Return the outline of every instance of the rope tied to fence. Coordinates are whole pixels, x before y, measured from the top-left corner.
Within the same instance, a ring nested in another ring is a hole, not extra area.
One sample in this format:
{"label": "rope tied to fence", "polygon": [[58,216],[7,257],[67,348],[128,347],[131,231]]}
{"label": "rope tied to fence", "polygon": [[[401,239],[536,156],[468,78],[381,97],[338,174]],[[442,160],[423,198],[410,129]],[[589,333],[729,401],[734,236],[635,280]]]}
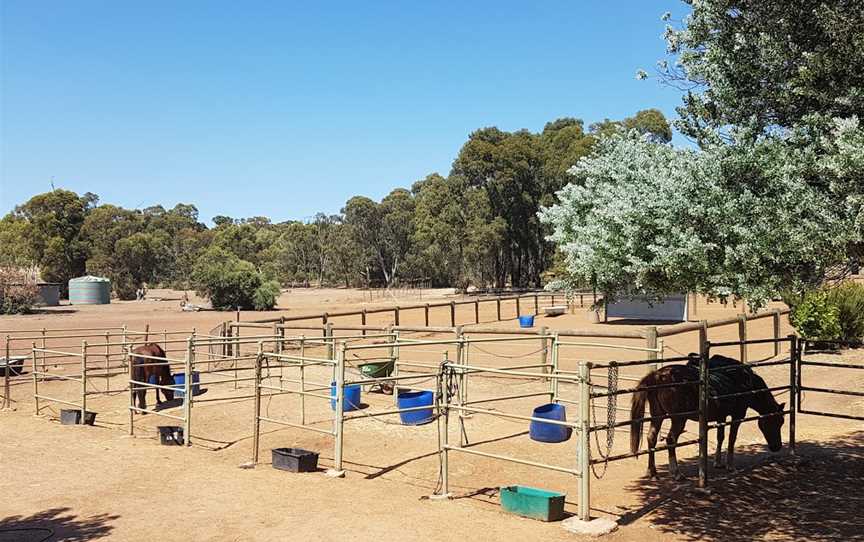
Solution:
{"label": "rope tied to fence", "polygon": [[[608,392],[611,392],[607,396],[606,435],[606,449],[605,454],[602,450],[598,434],[600,431],[593,431],[598,452],[604,460],[602,473],[598,474],[595,465],[591,463],[591,468],[595,478],[602,479],[607,471],[609,459],[614,445],[615,433],[615,427],[617,415],[617,401],[618,379],[619,367],[615,362],[611,362],[608,367]],[[595,398],[590,398],[593,417],[593,424],[597,425],[597,415]],[[590,459],[590,450],[584,450],[588,453]]]}
{"label": "rope tied to fence", "polygon": [[523,354],[509,355],[498,353],[488,351],[474,344],[474,349],[480,352],[491,356],[509,359],[516,359],[528,357],[535,355],[542,352],[546,349],[546,345],[540,348]]}

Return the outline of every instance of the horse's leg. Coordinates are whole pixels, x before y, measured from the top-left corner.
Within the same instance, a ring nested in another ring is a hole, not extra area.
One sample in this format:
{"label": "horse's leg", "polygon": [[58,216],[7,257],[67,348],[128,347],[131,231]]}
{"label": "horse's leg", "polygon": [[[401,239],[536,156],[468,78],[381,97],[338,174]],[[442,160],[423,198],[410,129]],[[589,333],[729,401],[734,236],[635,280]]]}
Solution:
{"label": "horse's leg", "polygon": [[[650,428],[647,436],[648,458],[648,467],[647,476],[650,478],[656,478],[657,474],[655,459],[655,454],[654,450],[656,446],[657,440],[663,421],[662,419],[651,419]],[[652,411],[652,416],[656,415]]]}
{"label": "horse's leg", "polygon": [[137,389],[135,393],[137,400],[138,408],[141,409],[140,414],[146,414],[146,389]]}
{"label": "horse's leg", "polygon": [[729,437],[726,461],[726,467],[730,472],[734,471],[734,448],[740,423],[740,418],[733,417],[730,428],[730,433]]}
{"label": "horse's leg", "polygon": [[686,422],[686,417],[682,416],[673,416],[671,419],[671,426],[666,439],[666,443],[668,447],[669,463],[669,469],[672,476],[678,480],[685,478],[680,472],[678,467],[675,446],[679,436],[683,432]]}
{"label": "horse's leg", "polygon": [[[721,425],[717,429],[717,444],[715,454],[714,468],[723,468],[722,459],[722,449],[725,433],[725,426]],[[719,420],[721,424],[725,422],[725,417]]]}

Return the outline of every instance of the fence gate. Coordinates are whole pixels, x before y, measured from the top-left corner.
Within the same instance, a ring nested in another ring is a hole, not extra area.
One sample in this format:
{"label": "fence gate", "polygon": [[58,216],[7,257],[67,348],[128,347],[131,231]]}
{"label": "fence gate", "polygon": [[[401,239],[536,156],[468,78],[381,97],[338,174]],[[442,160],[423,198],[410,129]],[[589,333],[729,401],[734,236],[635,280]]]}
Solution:
{"label": "fence gate", "polygon": [[860,390],[838,389],[808,386],[807,382],[806,367],[824,367],[836,369],[838,374],[837,382],[850,381],[843,377],[856,371],[864,371],[864,363],[860,364],[825,361],[809,360],[804,356],[818,352],[830,352],[842,347],[857,346],[844,341],[817,341],[801,340],[802,353],[799,357],[799,364],[797,388],[797,400],[798,412],[811,415],[854,420],[864,420],[864,416],[858,416],[850,414],[812,410],[805,408],[806,393],[839,395],[849,397],[864,397],[864,391]]}

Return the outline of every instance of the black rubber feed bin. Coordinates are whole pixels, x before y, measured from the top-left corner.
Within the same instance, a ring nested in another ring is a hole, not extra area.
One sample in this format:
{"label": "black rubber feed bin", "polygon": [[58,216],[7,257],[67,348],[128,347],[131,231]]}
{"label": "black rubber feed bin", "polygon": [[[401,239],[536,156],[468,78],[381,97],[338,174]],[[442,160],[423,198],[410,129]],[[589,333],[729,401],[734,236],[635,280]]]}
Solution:
{"label": "black rubber feed bin", "polygon": [[[61,409],[60,414],[60,421],[62,425],[76,425],[81,424],[81,409]],[[83,424],[88,425],[94,425],[96,414],[95,412],[87,411],[85,413]]]}
{"label": "black rubber feed bin", "polygon": [[277,469],[293,472],[316,472],[319,453],[297,448],[277,448],[272,450],[272,466]]}
{"label": "black rubber feed bin", "polygon": [[163,445],[175,446],[180,446],[184,444],[183,432],[183,428],[178,426],[157,426],[160,438],[160,443]]}

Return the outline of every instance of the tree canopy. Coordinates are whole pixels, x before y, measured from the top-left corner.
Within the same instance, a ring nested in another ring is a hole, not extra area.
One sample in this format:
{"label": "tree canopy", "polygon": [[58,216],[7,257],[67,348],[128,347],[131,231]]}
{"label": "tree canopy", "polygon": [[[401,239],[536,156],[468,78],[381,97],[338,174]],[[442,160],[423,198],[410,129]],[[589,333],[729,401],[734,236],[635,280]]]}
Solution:
{"label": "tree canopy", "polygon": [[[434,173],[406,188],[396,188],[380,200],[358,195],[348,199],[339,214],[317,213],[312,220],[274,223],[267,217],[233,218],[224,214],[214,217],[212,229],[199,222],[198,209],[187,202],[169,208],[158,205],[132,210],[108,203],[99,205],[98,196],[62,190],[37,195],[0,220],[1,264],[39,267],[44,279],[64,282],[85,272],[110,277],[116,296],[131,300],[142,284],[198,289],[223,307],[252,304],[260,285],[258,300],[272,298],[272,280],[284,285],[336,284],[366,286],[387,286],[412,281],[452,286],[539,286],[556,253],[554,245],[545,238],[552,230],[537,217],[541,207],[555,203],[555,193],[569,182],[568,169],[581,158],[592,154],[600,137],[634,128],[660,141],[668,141],[669,124],[658,110],[645,110],[620,121],[604,121],[602,129],[584,130],[584,121],[569,117],[551,121],[538,133],[523,130],[508,132],[490,126],[473,132],[460,150],[447,177]],[[226,281],[247,292],[241,300],[231,297],[219,281]]]}
{"label": "tree canopy", "polygon": [[804,290],[841,274],[861,251],[864,160],[864,134],[859,119],[864,110],[864,13],[859,2],[840,0],[749,1],[691,0],[692,11],[679,26],[667,26],[665,36],[672,61],[660,61],[661,79],[685,91],[676,126],[699,143],[699,150],[676,149],[631,124],[601,123],[591,128],[604,136],[593,155],[581,159],[571,170],[574,181],[558,194],[560,202],[542,211],[541,218],[555,230],[550,237],[563,250],[571,280],[594,281],[610,294],[633,292],[660,294],[685,291],[744,297],[757,307],[786,289]]}

